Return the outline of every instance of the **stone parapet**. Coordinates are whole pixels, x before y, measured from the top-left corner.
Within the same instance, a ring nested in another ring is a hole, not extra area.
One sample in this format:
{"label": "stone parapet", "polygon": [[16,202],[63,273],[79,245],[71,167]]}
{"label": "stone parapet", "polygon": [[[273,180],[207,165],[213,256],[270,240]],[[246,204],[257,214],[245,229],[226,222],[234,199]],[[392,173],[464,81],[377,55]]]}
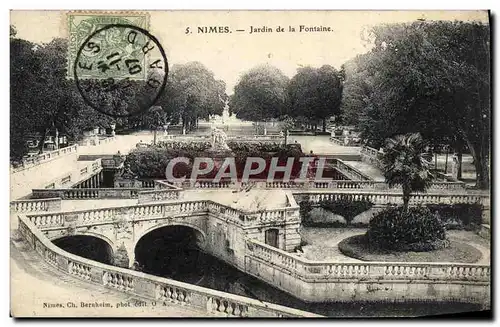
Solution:
{"label": "stone parapet", "polygon": [[173,305],[181,305],[191,307],[207,313],[207,315],[225,317],[321,317],[315,314],[270,303],[260,301],[169,279],[104,264],[71,254],[59,248],[52,243],[25,217],[20,217],[19,226],[20,232],[28,243],[45,261],[56,269],[60,270],[75,278],[122,292],[131,296],[135,296]]}

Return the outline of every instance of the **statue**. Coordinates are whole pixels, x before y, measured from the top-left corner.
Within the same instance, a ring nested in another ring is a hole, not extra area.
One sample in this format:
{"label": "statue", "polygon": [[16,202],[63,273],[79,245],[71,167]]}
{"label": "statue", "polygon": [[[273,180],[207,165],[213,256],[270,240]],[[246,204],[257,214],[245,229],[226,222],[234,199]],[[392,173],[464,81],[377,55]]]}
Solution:
{"label": "statue", "polygon": [[230,150],[230,149],[226,142],[227,141],[227,137],[226,133],[222,130],[217,128],[213,128],[212,133],[212,143],[211,150],[218,150],[216,151],[225,150]]}
{"label": "statue", "polygon": [[127,179],[131,179],[135,178],[135,174],[131,171],[130,166],[131,165],[127,162],[124,163],[124,168],[120,177]]}
{"label": "statue", "polygon": [[458,158],[456,154],[454,154],[452,158],[452,164],[451,171],[452,177],[453,179],[457,179],[458,175],[458,164],[459,166]]}

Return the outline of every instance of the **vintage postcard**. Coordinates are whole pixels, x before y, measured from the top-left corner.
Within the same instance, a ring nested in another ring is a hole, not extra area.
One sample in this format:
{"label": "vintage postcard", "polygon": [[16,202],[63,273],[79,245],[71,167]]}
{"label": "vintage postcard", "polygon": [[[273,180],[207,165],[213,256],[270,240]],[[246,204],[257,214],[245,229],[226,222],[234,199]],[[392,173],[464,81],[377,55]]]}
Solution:
{"label": "vintage postcard", "polygon": [[10,11],[10,312],[13,317],[109,317],[324,318],[447,317],[457,315],[481,318],[491,317],[490,211],[491,164],[491,66],[490,13],[486,11],[105,11],[74,10],[70,11]]}

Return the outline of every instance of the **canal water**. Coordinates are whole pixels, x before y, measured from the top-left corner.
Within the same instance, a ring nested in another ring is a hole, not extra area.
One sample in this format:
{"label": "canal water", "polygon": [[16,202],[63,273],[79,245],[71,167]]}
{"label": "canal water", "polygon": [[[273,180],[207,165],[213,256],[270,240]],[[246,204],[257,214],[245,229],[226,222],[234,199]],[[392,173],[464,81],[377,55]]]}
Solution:
{"label": "canal water", "polygon": [[182,228],[175,232],[166,234],[158,230],[157,235],[153,234],[139,242],[136,248],[136,256],[141,270],[148,273],[234,294],[249,297],[257,300],[274,303],[332,317],[408,317],[438,315],[481,310],[478,305],[451,302],[445,303],[414,302],[408,303],[362,303],[358,302],[346,303],[308,303],[300,300],[258,279],[246,274],[218,259],[199,250],[194,246],[193,237],[188,233],[183,233]]}

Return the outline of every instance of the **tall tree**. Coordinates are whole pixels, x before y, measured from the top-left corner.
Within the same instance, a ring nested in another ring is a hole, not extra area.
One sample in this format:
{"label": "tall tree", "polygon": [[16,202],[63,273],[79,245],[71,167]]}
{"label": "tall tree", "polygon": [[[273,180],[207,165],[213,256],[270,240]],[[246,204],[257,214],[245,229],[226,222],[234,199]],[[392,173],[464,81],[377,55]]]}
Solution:
{"label": "tall tree", "polygon": [[83,136],[83,130],[98,126],[107,128],[113,119],[97,112],[86,105],[72,81],[66,79],[67,59],[66,61],[67,39],[55,39],[47,44],[40,45],[16,38],[11,27],[10,47],[11,51],[11,108],[10,113],[11,125],[11,159],[19,160],[26,152],[25,142],[28,136],[38,132],[40,136],[40,147],[43,147],[44,141],[50,129],[56,129],[61,133],[67,134],[69,141],[76,141]]}
{"label": "tall tree", "polygon": [[182,120],[183,126],[186,130],[190,130],[196,127],[199,119],[206,119],[215,114],[221,115],[228,98],[224,81],[215,79],[213,72],[209,70],[202,64],[198,62],[190,62],[183,65],[174,65],[171,70],[166,90],[164,95],[158,103],[170,115],[172,120]]}
{"label": "tall tree", "polygon": [[287,93],[288,78],[277,68],[269,65],[262,65],[254,68],[243,75],[234,89],[234,94],[230,97],[229,106],[232,113],[235,113],[237,118],[257,122],[267,121],[278,116],[284,112],[285,104]]}
{"label": "tall tree", "polygon": [[465,143],[474,158],[477,176],[476,183],[479,188],[489,188],[490,118],[491,107],[489,95],[490,85],[489,56],[489,27],[480,23],[452,22],[437,21],[439,22],[417,22],[409,24],[395,24],[378,26],[373,29],[374,47],[369,53],[359,56],[345,65],[347,74],[344,93],[343,109],[348,120],[355,121],[362,131],[364,136],[375,146],[380,146],[384,139],[393,135],[415,132],[420,132],[425,139],[431,140],[435,144],[448,144],[461,154]]}
{"label": "tall tree", "polygon": [[37,76],[37,72],[40,68],[40,62],[34,51],[35,44],[28,41],[15,38],[15,28],[11,25],[10,52],[10,130],[10,155],[12,160],[20,160],[27,150],[25,140],[30,131],[37,130],[37,121],[29,118],[28,113],[36,111],[34,100],[32,102],[34,91],[30,89],[36,82]]}
{"label": "tall tree", "polygon": [[334,115],[339,116],[343,85],[343,73],[328,65],[325,65],[317,69],[309,67],[300,68],[297,73],[291,80],[288,87],[288,100],[289,104],[287,109],[290,116],[297,117],[308,117],[311,123],[315,123],[322,120],[323,130],[326,131],[326,119]]}

